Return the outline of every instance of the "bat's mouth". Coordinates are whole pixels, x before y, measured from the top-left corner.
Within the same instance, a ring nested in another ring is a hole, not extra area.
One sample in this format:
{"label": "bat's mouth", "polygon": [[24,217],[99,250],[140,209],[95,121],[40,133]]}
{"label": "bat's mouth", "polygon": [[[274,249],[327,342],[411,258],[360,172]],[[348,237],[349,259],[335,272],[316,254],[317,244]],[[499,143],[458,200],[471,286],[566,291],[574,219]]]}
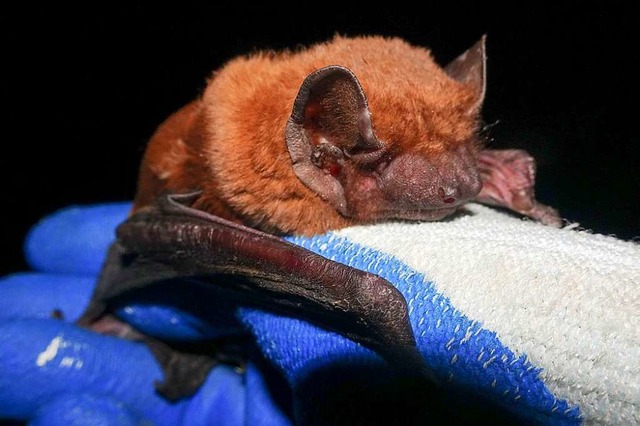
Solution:
{"label": "bat's mouth", "polygon": [[459,206],[452,207],[427,209],[396,210],[392,210],[380,212],[380,218],[392,218],[415,221],[438,221],[456,212]]}

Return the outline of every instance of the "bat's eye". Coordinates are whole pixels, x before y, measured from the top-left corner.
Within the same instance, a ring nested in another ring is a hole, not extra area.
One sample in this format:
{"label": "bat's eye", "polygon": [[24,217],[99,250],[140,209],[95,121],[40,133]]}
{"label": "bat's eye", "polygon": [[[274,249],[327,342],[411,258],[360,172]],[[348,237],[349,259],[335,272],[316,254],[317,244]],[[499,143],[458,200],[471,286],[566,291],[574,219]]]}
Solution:
{"label": "bat's eye", "polygon": [[385,155],[381,158],[376,158],[372,161],[368,162],[365,162],[358,164],[359,169],[365,172],[372,173],[378,175],[382,175],[389,166],[392,160],[392,156],[388,155]]}
{"label": "bat's eye", "polygon": [[379,147],[375,146],[371,146],[363,144],[357,144],[344,152],[347,157],[366,157],[370,155],[379,151]]}
{"label": "bat's eye", "polygon": [[376,163],[375,170],[378,174],[382,174],[387,168],[391,162],[393,158],[389,155],[383,157],[380,161]]}
{"label": "bat's eye", "polygon": [[353,160],[356,163],[360,165],[367,164],[378,161],[385,153],[385,146],[371,135],[369,140],[359,135],[353,145],[348,147],[343,148],[343,152],[346,157]]}

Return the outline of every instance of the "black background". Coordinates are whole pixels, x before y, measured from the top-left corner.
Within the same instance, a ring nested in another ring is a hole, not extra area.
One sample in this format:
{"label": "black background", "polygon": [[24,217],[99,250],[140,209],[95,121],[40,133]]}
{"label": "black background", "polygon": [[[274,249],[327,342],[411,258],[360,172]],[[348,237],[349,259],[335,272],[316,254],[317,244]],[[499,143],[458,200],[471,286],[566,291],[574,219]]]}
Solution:
{"label": "black background", "polygon": [[412,43],[430,47],[439,63],[446,63],[487,33],[488,89],[484,110],[485,122],[493,124],[491,148],[517,147],[526,149],[539,160],[537,198],[558,208],[567,219],[593,231],[629,239],[640,236],[640,188],[638,127],[640,23],[635,7],[611,2],[596,2],[588,8],[581,1],[566,5],[520,2],[518,7],[499,5],[419,2],[420,10],[397,4],[373,7],[313,2],[256,6],[237,3],[210,2],[208,6],[188,7],[165,6],[75,7],[55,5],[5,9],[0,12],[2,125],[2,152],[0,156],[3,188],[1,225],[3,252],[1,273],[25,269],[21,245],[28,228],[45,215],[68,205],[130,200],[134,194],[138,163],[148,136],[166,116],[199,94],[210,72],[235,55],[262,48],[278,49],[321,41],[337,33],[352,35],[376,33],[403,37]]}

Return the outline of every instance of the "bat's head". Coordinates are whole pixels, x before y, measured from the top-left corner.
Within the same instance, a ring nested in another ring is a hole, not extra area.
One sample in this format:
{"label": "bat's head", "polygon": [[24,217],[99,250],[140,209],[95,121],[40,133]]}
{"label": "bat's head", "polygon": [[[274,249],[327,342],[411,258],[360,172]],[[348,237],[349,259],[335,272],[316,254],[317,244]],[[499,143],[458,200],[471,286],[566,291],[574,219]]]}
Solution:
{"label": "bat's head", "polygon": [[385,219],[438,220],[452,213],[459,206],[476,197],[482,186],[476,163],[476,156],[479,146],[477,134],[480,110],[485,92],[485,46],[483,38],[444,68],[436,67],[425,54],[425,75],[414,69],[391,68],[388,80],[379,74],[373,76],[338,65],[323,67],[308,75],[300,87],[286,130],[286,138],[295,173],[302,182],[343,215],[363,223]]}

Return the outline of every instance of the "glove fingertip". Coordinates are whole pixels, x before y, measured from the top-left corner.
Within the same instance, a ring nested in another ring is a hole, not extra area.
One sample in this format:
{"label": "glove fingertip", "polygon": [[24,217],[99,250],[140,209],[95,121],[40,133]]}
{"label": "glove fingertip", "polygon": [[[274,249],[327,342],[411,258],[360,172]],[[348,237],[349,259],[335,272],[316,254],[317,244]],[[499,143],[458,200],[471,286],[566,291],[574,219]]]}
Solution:
{"label": "glove fingertip", "polygon": [[126,218],[131,207],[131,202],[120,202],[82,206],[71,206],[61,209],[42,219],[31,228],[25,240],[24,249],[26,260],[32,269],[45,272],[86,274],[96,275],[101,268],[103,260],[109,246],[114,239],[114,233],[116,226]]}

